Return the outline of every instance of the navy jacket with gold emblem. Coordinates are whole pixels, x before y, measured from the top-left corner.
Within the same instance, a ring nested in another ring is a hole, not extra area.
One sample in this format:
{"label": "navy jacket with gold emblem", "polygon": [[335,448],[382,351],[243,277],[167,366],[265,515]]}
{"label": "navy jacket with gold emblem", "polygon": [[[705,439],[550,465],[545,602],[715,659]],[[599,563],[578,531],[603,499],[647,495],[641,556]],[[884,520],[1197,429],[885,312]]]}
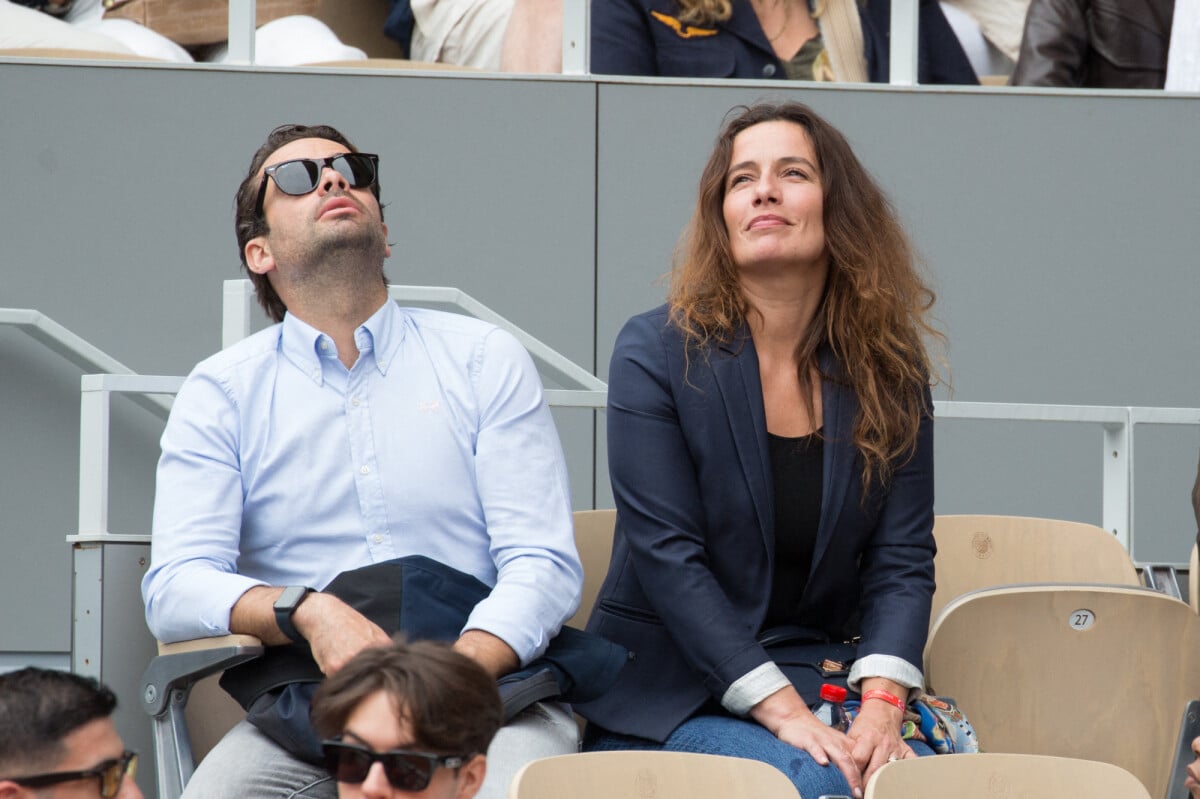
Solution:
{"label": "navy jacket with gold emblem", "polygon": [[[591,73],[706,78],[787,78],[784,66],[774,52],[748,0],[733,0],[731,19],[712,25],[691,25],[680,21],[677,0],[603,0],[591,4]],[[918,81],[923,84],[978,84],[977,78],[959,42],[935,0],[920,0],[918,63]],[[868,0],[859,3],[868,76],[871,82],[889,81],[890,0]]]}

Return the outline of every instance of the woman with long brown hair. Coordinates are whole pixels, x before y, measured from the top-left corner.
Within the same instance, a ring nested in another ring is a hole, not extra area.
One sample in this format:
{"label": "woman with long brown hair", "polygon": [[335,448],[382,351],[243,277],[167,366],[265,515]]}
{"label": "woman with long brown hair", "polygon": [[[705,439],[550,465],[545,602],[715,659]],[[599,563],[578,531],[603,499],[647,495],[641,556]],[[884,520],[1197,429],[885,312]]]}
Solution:
{"label": "woman with long brown hair", "polygon": [[[874,769],[891,760],[932,751],[900,736],[907,698],[922,685],[921,665],[934,582],[931,365],[924,341],[939,336],[927,319],[934,297],[922,280],[896,213],[839,132],[802,104],[755,104],[728,120],[703,172],[695,213],[680,245],[667,305],[631,318],[617,338],[609,375],[608,456],[617,512],[614,555],[588,628],[626,646],[632,655],[612,691],[577,710],[589,720],[588,748],[664,748],[752,757],[773,763],[791,777],[804,796],[860,792]],[[862,697],[859,712],[847,732],[825,725],[811,711],[823,682],[841,682]]]}

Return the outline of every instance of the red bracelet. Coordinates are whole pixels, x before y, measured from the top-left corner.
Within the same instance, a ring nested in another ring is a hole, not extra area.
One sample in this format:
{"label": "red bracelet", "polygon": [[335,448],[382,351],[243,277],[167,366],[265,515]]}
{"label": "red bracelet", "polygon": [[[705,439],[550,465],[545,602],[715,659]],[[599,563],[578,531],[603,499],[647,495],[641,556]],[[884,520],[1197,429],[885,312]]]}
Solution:
{"label": "red bracelet", "polygon": [[880,689],[873,689],[865,692],[861,697],[864,702],[871,699],[880,699],[896,707],[901,710],[905,710],[905,702],[895,695],[887,691]]}

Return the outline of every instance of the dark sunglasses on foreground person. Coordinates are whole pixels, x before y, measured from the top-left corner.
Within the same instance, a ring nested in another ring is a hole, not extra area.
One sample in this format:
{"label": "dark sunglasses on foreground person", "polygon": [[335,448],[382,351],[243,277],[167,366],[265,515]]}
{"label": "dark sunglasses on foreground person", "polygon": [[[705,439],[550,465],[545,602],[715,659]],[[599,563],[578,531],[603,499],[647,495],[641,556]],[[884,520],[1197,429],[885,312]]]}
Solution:
{"label": "dark sunglasses on foreground person", "polygon": [[389,783],[398,790],[413,792],[424,790],[429,784],[438,767],[459,768],[468,761],[470,755],[444,755],[399,749],[379,752],[335,738],[322,742],[326,769],[336,781],[351,784],[359,784],[365,781],[374,762],[380,762]]}
{"label": "dark sunglasses on foreground person", "polygon": [[268,180],[273,179],[281,192],[295,197],[314,191],[320,182],[321,175],[326,167],[331,167],[341,175],[352,188],[359,189],[373,185],[377,178],[378,155],[365,153],[345,153],[324,158],[302,158],[285,161],[265,168],[256,204],[256,216],[261,218]]}
{"label": "dark sunglasses on foreground person", "polygon": [[36,788],[72,781],[97,778],[100,788],[100,796],[104,799],[113,799],[119,792],[124,779],[128,775],[131,779],[136,777],[137,754],[126,750],[119,759],[106,760],[88,770],[58,772],[18,777],[5,778],[12,782],[25,787]]}

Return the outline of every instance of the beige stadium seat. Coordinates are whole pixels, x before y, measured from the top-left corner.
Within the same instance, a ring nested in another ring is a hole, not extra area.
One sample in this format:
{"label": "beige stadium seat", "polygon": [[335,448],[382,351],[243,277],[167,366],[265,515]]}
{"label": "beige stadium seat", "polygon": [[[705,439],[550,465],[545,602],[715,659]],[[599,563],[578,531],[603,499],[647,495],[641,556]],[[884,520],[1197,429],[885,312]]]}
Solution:
{"label": "beige stadium seat", "polygon": [[1137,586],[1141,584],[1137,570],[1127,551],[1111,533],[1093,525],[1070,521],[1028,517],[977,515],[940,515],[935,518],[934,533],[938,551],[935,557],[936,589],[931,610],[931,626],[944,606],[959,595],[982,588],[1021,583],[1087,583]]}
{"label": "beige stadium seat", "polygon": [[601,751],[557,756],[534,761],[525,766],[517,773],[509,790],[508,799],[669,799],[800,799],[800,794],[787,776],[774,767],[759,761],[714,755],[659,751]]}
{"label": "beige stadium seat", "polygon": [[985,589],[960,596],[948,604],[932,629],[925,653],[925,674],[928,693],[954,698],[974,727],[984,752],[1037,754],[1095,760],[1117,765],[1135,775],[1154,797],[1165,797],[1180,724],[1188,701],[1200,696],[1200,616],[1180,600],[1147,588],[1127,586],[1025,585]]}
{"label": "beige stadium seat", "polygon": [[907,759],[885,765],[874,774],[865,789],[865,799],[969,799],[973,797],[988,797],[1020,799],[1063,799],[1067,797],[1087,797],[1091,799],[1150,799],[1150,794],[1137,778],[1122,768],[1106,763],[1079,759],[1023,754],[980,753]]}
{"label": "beige stadium seat", "polygon": [[574,515],[575,541],[583,567],[584,579],[580,606],[574,616],[567,620],[566,625],[581,629],[585,627],[610,563],[616,514],[614,509],[576,511]]}
{"label": "beige stadium seat", "polygon": [[[245,635],[230,635],[159,645],[159,656],[152,660],[142,679],[143,708],[152,717],[158,778],[158,799],[177,799],[193,772],[195,766],[232,726],[245,716],[245,711],[216,683],[225,669],[262,655],[263,646],[256,637]],[[615,510],[585,510],[574,513],[575,536],[584,570],[584,584],[580,609],[567,623],[583,629],[607,570],[612,546]]]}

